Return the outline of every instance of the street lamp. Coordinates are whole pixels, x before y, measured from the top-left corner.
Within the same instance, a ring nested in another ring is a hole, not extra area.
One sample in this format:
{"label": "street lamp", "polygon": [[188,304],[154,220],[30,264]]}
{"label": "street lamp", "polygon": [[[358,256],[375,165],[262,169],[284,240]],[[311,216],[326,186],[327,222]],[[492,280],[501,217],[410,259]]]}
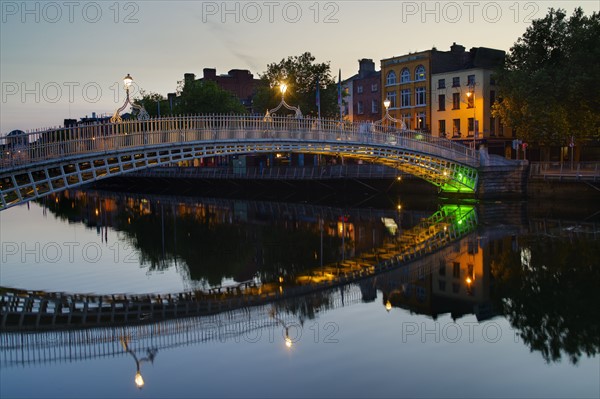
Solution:
{"label": "street lamp", "polygon": [[386,98],[383,103],[385,108],[385,113],[383,118],[375,123],[376,124],[382,125],[384,120],[388,120],[392,122],[400,124],[400,129],[402,130],[406,130],[406,124],[401,120],[395,118],[390,115],[389,114],[389,108],[391,104],[391,101],[387,98]]}
{"label": "street lamp", "polygon": [[290,105],[286,103],[284,97],[287,90],[287,85],[283,82],[279,83],[279,87],[281,94],[281,100],[279,104],[274,108],[270,110],[267,110],[263,121],[271,121],[272,115],[279,110],[282,106],[287,109],[295,112],[295,118],[299,119],[303,117],[299,107],[295,107]]}
{"label": "street lamp", "polygon": [[474,84],[470,84],[469,86],[469,90],[466,94],[467,98],[472,101],[473,113],[473,148],[475,151],[476,147],[476,140],[478,133],[477,123],[476,118],[475,99]]}
{"label": "street lamp", "polygon": [[114,114],[109,121],[112,123],[118,123],[122,122],[122,117],[121,119],[120,113],[126,108],[128,104],[133,108],[139,111],[137,119],[140,120],[145,120],[149,119],[149,115],[143,106],[133,103],[130,100],[129,90],[133,82],[133,79],[129,73],[123,78],[123,82],[126,93],[126,98],[124,104],[120,108],[116,110]]}

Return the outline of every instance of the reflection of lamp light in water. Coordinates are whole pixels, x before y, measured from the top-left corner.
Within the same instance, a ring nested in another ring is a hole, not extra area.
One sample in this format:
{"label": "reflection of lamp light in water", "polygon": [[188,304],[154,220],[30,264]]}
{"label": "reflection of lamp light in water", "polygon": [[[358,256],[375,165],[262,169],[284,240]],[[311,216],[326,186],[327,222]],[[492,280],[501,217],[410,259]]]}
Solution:
{"label": "reflection of lamp light in water", "polygon": [[392,305],[390,301],[388,299],[385,304],[385,308],[388,312],[392,309]]}
{"label": "reflection of lamp light in water", "polygon": [[137,387],[137,388],[141,389],[144,385],[144,381],[142,376],[139,370],[136,373],[134,380]]}
{"label": "reflection of lamp light in water", "polygon": [[156,354],[157,350],[155,349],[147,349],[147,357],[141,358],[143,359],[138,359],[134,351],[129,348],[128,343],[128,337],[122,337],[120,341],[124,349],[127,353],[131,354],[134,359],[136,363],[136,373],[134,379],[137,388],[142,389],[145,383],[143,378],[141,374],[141,363],[147,361],[152,363]]}
{"label": "reflection of lamp light in water", "polygon": [[272,318],[284,327],[285,336],[284,339],[285,346],[290,349],[293,345],[293,341],[292,339],[289,335],[289,326],[286,325],[283,320],[276,316],[276,309],[272,308],[269,313]]}

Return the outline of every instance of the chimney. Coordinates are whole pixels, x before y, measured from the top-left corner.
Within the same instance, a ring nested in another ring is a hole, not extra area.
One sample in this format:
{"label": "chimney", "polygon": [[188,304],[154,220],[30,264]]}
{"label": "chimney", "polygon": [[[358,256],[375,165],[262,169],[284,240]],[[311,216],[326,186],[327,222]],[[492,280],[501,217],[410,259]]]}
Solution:
{"label": "chimney", "polygon": [[450,48],[451,52],[454,53],[462,53],[465,51],[465,47],[459,44],[456,44],[456,42],[453,42],[453,44]]}

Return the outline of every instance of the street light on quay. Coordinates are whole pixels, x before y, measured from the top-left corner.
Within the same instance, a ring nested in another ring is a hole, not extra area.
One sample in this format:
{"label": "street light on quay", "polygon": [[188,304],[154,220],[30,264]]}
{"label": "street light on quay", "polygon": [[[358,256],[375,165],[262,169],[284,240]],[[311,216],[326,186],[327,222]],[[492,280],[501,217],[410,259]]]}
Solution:
{"label": "street light on quay", "polygon": [[472,102],[473,114],[473,148],[475,151],[476,147],[476,140],[478,133],[478,128],[476,119],[475,98],[474,84],[470,84],[469,86],[469,90],[466,94],[467,98]]}
{"label": "street light on quay", "polygon": [[116,110],[114,114],[109,121],[112,123],[119,123],[123,121],[120,114],[126,108],[128,104],[134,109],[139,110],[137,120],[145,120],[149,119],[149,115],[143,106],[136,104],[131,102],[130,97],[130,88],[133,83],[133,79],[129,73],[123,78],[123,83],[126,93],[126,98],[124,104],[120,108]]}

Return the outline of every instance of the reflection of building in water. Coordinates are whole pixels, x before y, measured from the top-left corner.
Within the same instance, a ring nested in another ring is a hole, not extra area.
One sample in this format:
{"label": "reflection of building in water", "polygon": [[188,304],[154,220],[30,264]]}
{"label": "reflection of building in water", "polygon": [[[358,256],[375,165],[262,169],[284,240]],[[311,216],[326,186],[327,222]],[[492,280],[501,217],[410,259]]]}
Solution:
{"label": "reflection of building in water", "polygon": [[[438,315],[450,313],[453,319],[459,318],[466,314],[475,314],[479,320],[484,320],[495,315],[490,305],[490,266],[495,254],[500,254],[500,250],[490,251],[485,238],[474,233],[432,255],[420,260],[378,279],[377,286],[383,293],[383,303],[389,311],[392,307],[400,307],[416,313],[430,315],[435,319]],[[492,241],[496,247],[501,248],[504,241],[512,239],[508,237]]]}

